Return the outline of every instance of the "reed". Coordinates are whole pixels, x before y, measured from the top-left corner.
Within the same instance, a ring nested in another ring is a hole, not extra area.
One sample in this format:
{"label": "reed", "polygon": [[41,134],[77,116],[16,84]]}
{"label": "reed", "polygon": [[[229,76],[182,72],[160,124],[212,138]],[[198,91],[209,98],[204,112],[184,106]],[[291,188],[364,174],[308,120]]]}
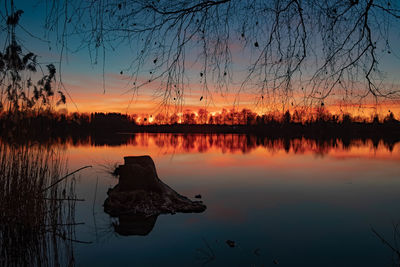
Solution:
{"label": "reed", "polygon": [[4,143],[0,143],[0,266],[74,266],[73,245],[75,238],[74,228],[75,222],[74,213],[76,197],[74,191],[75,182],[73,177],[51,186],[66,174],[66,160],[60,151],[48,147],[44,147],[37,144],[11,145]]}

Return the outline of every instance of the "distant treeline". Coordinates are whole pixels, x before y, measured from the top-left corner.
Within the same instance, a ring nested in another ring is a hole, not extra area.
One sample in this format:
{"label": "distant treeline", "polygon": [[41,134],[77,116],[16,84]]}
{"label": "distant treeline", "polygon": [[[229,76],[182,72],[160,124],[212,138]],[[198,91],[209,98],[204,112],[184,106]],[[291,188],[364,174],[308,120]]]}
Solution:
{"label": "distant treeline", "polygon": [[339,137],[364,138],[373,137],[398,138],[400,134],[400,123],[391,112],[383,118],[378,117],[368,118],[353,117],[349,114],[334,115],[321,108],[316,113],[310,114],[301,113],[297,111],[281,113],[275,113],[259,115],[245,108],[241,112],[225,111],[211,114],[204,110],[200,110],[196,113],[189,111],[184,112],[181,116],[174,114],[167,116],[160,114],[154,117],[140,117],[136,115],[128,115],[117,113],[94,113],[88,114],[84,113],[60,114],[53,112],[30,113],[26,112],[10,113],[0,113],[0,135],[5,136],[37,137],[88,136],[96,135],[100,136],[115,133],[153,132],[162,133],[235,133],[277,136],[296,138],[304,137],[308,138]]}
{"label": "distant treeline", "polygon": [[51,136],[56,137],[72,135],[83,136],[93,133],[112,133],[122,131],[132,131],[135,121],[129,116],[117,113],[96,113],[88,114],[84,113],[60,114],[53,112],[27,113],[18,112],[20,113],[4,113],[0,115],[0,131],[2,136],[10,134],[14,135],[41,136]]}
{"label": "distant treeline", "polygon": [[292,123],[309,124],[323,122],[334,122],[338,123],[357,122],[367,123],[372,122],[379,122],[396,121],[394,114],[390,110],[386,116],[382,116],[376,115],[370,118],[357,116],[355,117],[348,113],[343,113],[339,115],[330,113],[323,105],[312,110],[301,109],[292,111],[280,112],[272,112],[264,114],[259,114],[249,109],[244,108],[240,111],[223,109],[219,112],[209,112],[205,109],[200,109],[196,112],[190,110],[186,110],[180,114],[174,113],[168,115],[160,113],[155,116],[149,115],[132,115],[131,118],[137,125],[171,125],[176,124],[193,125],[197,124],[206,125],[254,125],[277,124],[285,124]]}

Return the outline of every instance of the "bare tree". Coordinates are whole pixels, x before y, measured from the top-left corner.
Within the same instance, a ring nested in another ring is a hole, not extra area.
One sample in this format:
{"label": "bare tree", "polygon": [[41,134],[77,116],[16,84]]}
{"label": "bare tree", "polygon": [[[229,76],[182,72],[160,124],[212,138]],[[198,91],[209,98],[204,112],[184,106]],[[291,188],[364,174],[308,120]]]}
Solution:
{"label": "bare tree", "polygon": [[[397,57],[395,49],[391,45],[392,36],[398,37],[400,26],[400,9],[398,1],[388,0],[225,0],[156,0],[152,1],[142,0],[77,0],[63,1],[47,0],[49,11],[46,18],[46,26],[48,30],[60,29],[58,37],[67,47],[67,37],[78,35],[82,41],[80,48],[87,47],[95,62],[99,56],[105,58],[106,51],[117,50],[119,46],[130,46],[132,50],[130,67],[124,71],[130,73],[133,91],[156,82],[159,88],[156,92],[163,106],[182,104],[190,80],[200,82],[206,102],[212,91],[226,92],[236,85],[238,93],[245,91],[256,92],[257,102],[284,105],[306,105],[321,104],[329,97],[336,101],[362,101],[366,99],[399,99],[400,89],[385,83],[385,73],[381,72],[378,64],[383,55],[388,53]],[[237,63],[244,64],[246,70],[237,75]]]}

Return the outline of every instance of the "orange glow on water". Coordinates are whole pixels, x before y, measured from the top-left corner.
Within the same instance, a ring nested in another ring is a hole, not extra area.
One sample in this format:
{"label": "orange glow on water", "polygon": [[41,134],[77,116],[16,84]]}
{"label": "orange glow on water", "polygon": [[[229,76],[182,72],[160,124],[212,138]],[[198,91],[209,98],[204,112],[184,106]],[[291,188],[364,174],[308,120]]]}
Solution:
{"label": "orange glow on water", "polygon": [[[323,142],[307,139],[294,139],[290,140],[259,138],[244,135],[232,134],[216,134],[212,135],[190,134],[158,134],[143,133],[136,134],[128,138],[125,143],[117,146],[89,144],[67,144],[67,149],[74,152],[73,158],[78,159],[93,158],[106,158],[116,153],[124,155],[130,155],[132,151],[136,154],[183,156],[195,155],[199,153],[204,153],[208,155],[220,155],[227,154],[240,155],[255,156],[259,159],[267,158],[272,159],[283,159],[290,155],[300,155],[316,157],[327,157],[339,160],[348,158],[377,159],[393,161],[400,161],[400,143],[390,144],[386,144],[381,141],[379,143],[375,143],[370,140],[354,140],[347,144],[339,140],[334,140]],[[223,166],[231,164],[228,160],[222,157],[217,159],[210,157],[210,165]],[[243,164],[259,164],[256,162],[250,161]]]}

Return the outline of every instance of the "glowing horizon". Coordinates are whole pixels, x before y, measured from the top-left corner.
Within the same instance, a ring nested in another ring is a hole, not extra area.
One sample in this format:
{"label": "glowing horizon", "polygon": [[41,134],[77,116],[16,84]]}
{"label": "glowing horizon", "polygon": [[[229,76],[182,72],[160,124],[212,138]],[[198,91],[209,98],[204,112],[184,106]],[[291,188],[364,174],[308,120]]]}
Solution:
{"label": "glowing horizon", "polygon": [[[66,78],[76,82],[66,82],[65,85],[72,98],[65,106],[59,106],[57,109],[67,113],[79,112],[82,113],[93,113],[97,112],[110,113],[118,113],[132,115],[136,114],[139,115],[154,116],[167,110],[170,112],[182,113],[186,110],[196,112],[200,109],[205,109],[211,113],[216,113],[220,112],[224,109],[228,111],[235,110],[249,109],[260,115],[275,112],[283,112],[287,110],[292,112],[297,109],[309,108],[309,106],[299,104],[290,106],[286,105],[270,105],[264,101],[266,103],[260,103],[259,95],[253,93],[241,92],[239,96],[236,92],[223,92],[225,93],[212,92],[206,95],[199,89],[198,84],[189,84],[187,90],[189,93],[183,99],[181,103],[177,100],[170,104],[162,105],[160,97],[155,95],[154,91],[147,89],[141,89],[137,92],[130,88],[127,81],[129,77],[125,75],[110,74],[106,76],[106,81],[107,87],[105,93],[102,92],[102,83],[91,78],[82,76],[70,77]],[[347,103],[330,99],[323,104],[326,110],[333,114],[341,114],[345,113],[353,116],[370,117],[376,114],[380,116],[386,116],[389,112],[393,112],[396,117],[400,117],[400,108],[399,101],[389,100],[376,103],[370,98],[368,102],[360,103]],[[315,101],[314,107],[318,107],[320,102]]]}

